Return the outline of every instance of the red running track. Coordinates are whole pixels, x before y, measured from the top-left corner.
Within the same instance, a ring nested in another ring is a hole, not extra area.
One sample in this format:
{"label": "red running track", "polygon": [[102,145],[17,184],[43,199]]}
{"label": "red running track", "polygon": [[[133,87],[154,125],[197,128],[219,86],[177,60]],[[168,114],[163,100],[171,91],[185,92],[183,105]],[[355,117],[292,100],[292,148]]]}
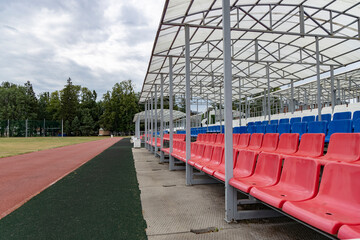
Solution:
{"label": "red running track", "polygon": [[22,205],[30,199],[65,176],[81,166],[120,140],[122,138],[108,138],[106,139],[51,149],[10,157],[0,158],[0,219],[4,217]]}

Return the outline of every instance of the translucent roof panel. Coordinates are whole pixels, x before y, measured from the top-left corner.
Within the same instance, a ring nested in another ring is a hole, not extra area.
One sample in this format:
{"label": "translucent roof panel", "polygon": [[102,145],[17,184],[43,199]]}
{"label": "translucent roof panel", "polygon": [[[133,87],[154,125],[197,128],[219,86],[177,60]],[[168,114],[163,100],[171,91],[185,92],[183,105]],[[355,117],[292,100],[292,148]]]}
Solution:
{"label": "translucent roof panel", "polygon": [[[173,120],[175,120],[186,117],[186,114],[182,112],[174,110],[173,111]],[[141,122],[145,121],[145,111],[143,111],[138,113],[137,113],[134,115],[133,122],[136,122],[137,118],[138,119],[139,117]],[[163,115],[164,122],[169,122],[170,120],[170,110],[168,109],[163,109]],[[160,121],[160,114],[161,110],[159,109],[157,109],[157,113],[158,121]],[[155,109],[153,112],[153,119],[155,119]],[[148,116],[148,119],[151,119],[151,115]]]}

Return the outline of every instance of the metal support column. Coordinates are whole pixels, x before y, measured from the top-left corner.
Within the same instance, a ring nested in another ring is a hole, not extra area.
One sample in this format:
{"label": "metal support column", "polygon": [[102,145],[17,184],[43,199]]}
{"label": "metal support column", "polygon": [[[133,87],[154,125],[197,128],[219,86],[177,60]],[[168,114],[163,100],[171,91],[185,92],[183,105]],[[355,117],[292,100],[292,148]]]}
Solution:
{"label": "metal support column", "polygon": [[334,111],[336,103],[335,98],[336,98],[335,94],[334,85],[334,70],[333,66],[330,66],[331,83],[331,101],[332,109],[332,113],[334,113]]}
{"label": "metal support column", "polygon": [[294,98],[294,91],[293,80],[291,80],[291,103],[290,101],[291,105],[291,113],[293,114],[295,109]]}
{"label": "metal support column", "polygon": [[61,135],[63,138],[64,135],[64,133],[63,128],[64,130],[63,125],[63,118],[61,121]]}
{"label": "metal support column", "polygon": [[209,118],[209,114],[208,101],[209,101],[208,98],[208,93],[207,96],[206,106],[207,112],[207,130],[208,132],[208,127],[210,119]]}
{"label": "metal support column", "polygon": [[145,116],[144,120],[145,134],[144,140],[145,142],[144,144],[146,149],[148,149],[147,143],[148,137],[148,116],[147,118],[148,110],[147,112],[148,107],[148,103],[147,101],[144,103],[145,107],[144,105],[145,109]]}
{"label": "metal support column", "polygon": [[242,116],[241,117],[242,113],[242,109],[241,98],[242,100],[241,91],[241,77],[239,77],[239,126],[241,126],[241,122]]}
{"label": "metal support column", "polygon": [[173,64],[172,57],[169,57],[169,103],[169,128],[170,132],[169,141],[169,169],[170,171],[175,170],[175,165],[174,161],[175,161],[174,157],[171,155],[173,151],[173,136],[174,130],[173,111]]}
{"label": "metal support column", "polygon": [[191,72],[190,65],[190,36],[189,27],[187,24],[185,27],[185,65],[186,75],[185,73],[186,79],[186,92],[185,90],[186,96],[186,185],[192,185],[192,172],[193,168],[188,163],[189,158],[190,160],[191,154],[191,133],[190,104],[190,70]]}
{"label": "metal support column", "polygon": [[157,106],[158,98],[157,91],[158,85],[155,85],[155,119],[154,123],[155,121],[155,126],[154,131],[155,129],[155,134],[154,151],[154,155],[157,156],[158,150],[157,144],[158,134],[157,135],[158,129],[158,121]]}
{"label": "metal support column", "polygon": [[223,126],[221,125],[223,124],[222,121],[222,96],[221,85],[220,88],[220,99],[219,110],[219,114],[220,120],[219,118],[220,123],[219,121],[220,125],[220,133],[222,133]]}
{"label": "metal support column", "polygon": [[270,69],[269,63],[267,63],[266,71],[267,77],[267,93],[268,97],[267,101],[268,117],[269,123],[270,125],[271,117],[271,113],[270,96],[270,71],[269,67]]}
{"label": "metal support column", "polygon": [[316,63],[317,81],[317,96],[318,114],[318,118],[320,122],[322,120],[321,113],[322,108],[321,101],[321,94],[320,77],[320,63],[319,42],[318,37],[315,37],[316,49]]}
{"label": "metal support column", "polygon": [[233,160],[232,123],[232,73],[231,50],[231,37],[230,14],[230,0],[222,0],[223,31],[223,45],[224,67],[223,65],[224,73],[224,91],[225,113],[225,221],[231,222],[235,219],[235,215],[237,212],[237,203],[236,199],[237,193],[233,187],[229,185],[229,181],[233,176]]}
{"label": "metal support column", "polygon": [[164,152],[161,151],[163,147],[163,140],[164,128],[164,124],[163,107],[164,109],[163,100],[163,90],[164,78],[163,74],[161,74],[161,78],[160,93],[160,163],[163,163],[164,161]]}
{"label": "metal support column", "polygon": [[151,102],[150,100],[151,107],[150,105],[151,109],[151,123],[150,130],[151,128],[150,135],[150,142],[149,140],[150,145],[151,146],[149,146],[152,153],[153,149],[152,147],[153,139],[154,127],[153,123],[154,125],[153,114],[153,92],[151,92]]}

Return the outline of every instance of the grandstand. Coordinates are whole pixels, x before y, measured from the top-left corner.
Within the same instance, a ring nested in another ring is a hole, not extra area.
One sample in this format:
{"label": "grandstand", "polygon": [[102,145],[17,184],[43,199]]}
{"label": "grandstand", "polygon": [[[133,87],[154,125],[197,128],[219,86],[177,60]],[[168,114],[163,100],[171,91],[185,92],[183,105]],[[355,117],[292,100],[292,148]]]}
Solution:
{"label": "grandstand", "polygon": [[[143,140],[147,149],[160,157],[161,162],[169,161],[169,170],[186,170],[186,185],[207,184],[221,181],[225,186],[225,221],[230,223],[236,220],[287,216],[333,239],[360,238],[360,193],[354,189],[360,189],[360,71],[359,67],[360,39],[360,2],[343,0],[323,1],[308,0],[300,1],[232,1],[228,0],[198,1],[167,0],[166,2],[140,97],[140,103],[145,104]],[[191,99],[207,100],[212,105],[220,106],[220,117],[218,122],[212,125],[191,127]],[[184,130],[174,129],[173,96],[185,94],[186,116],[182,116]],[[170,98],[168,116],[163,113],[152,115],[159,98],[163,107],[163,96]],[[249,209],[240,207],[259,203],[269,207]],[[141,138],[140,121],[136,118],[136,137]],[[238,119],[234,119],[233,105],[237,105]],[[245,195],[247,199],[238,199],[238,192]]]}

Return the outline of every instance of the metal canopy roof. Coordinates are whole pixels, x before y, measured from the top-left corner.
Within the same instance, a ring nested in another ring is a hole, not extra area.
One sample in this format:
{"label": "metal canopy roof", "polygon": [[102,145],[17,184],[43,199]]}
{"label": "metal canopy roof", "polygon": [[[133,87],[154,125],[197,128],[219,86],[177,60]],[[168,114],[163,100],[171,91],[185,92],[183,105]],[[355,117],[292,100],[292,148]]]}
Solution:
{"label": "metal canopy roof", "polygon": [[[173,120],[183,118],[187,115],[184,113],[179,111],[173,110]],[[143,111],[138,113],[137,113],[134,115],[133,122],[137,122],[136,121],[139,117],[141,122],[145,120],[145,111]],[[163,116],[164,122],[169,122],[170,120],[170,110],[168,109],[163,109]],[[158,122],[159,120],[160,122],[160,115],[161,109],[157,109]],[[155,121],[155,110],[153,110],[153,118]],[[149,119],[151,119],[151,117],[149,113],[148,120]],[[150,113],[152,111],[150,110],[147,112]]]}
{"label": "metal canopy roof", "polygon": [[[271,88],[286,86],[292,81],[297,82],[316,75],[316,38],[319,44],[320,68],[321,73],[329,71],[331,65],[336,69],[360,60],[360,4],[358,0],[231,0],[231,20],[233,92],[233,100],[238,99],[240,79],[242,96],[249,96],[259,93],[263,93],[267,86],[267,79],[266,68],[269,63],[270,83]],[[184,29],[185,25],[189,26],[190,32],[191,89],[194,96],[198,96],[218,102],[223,82],[222,6],[220,0],[166,0],[164,9],[142,90],[140,102],[146,101],[161,83],[161,73],[164,78],[164,93],[168,96],[168,83],[169,57],[173,57],[174,94],[185,93],[185,57],[184,53],[185,37]]]}

